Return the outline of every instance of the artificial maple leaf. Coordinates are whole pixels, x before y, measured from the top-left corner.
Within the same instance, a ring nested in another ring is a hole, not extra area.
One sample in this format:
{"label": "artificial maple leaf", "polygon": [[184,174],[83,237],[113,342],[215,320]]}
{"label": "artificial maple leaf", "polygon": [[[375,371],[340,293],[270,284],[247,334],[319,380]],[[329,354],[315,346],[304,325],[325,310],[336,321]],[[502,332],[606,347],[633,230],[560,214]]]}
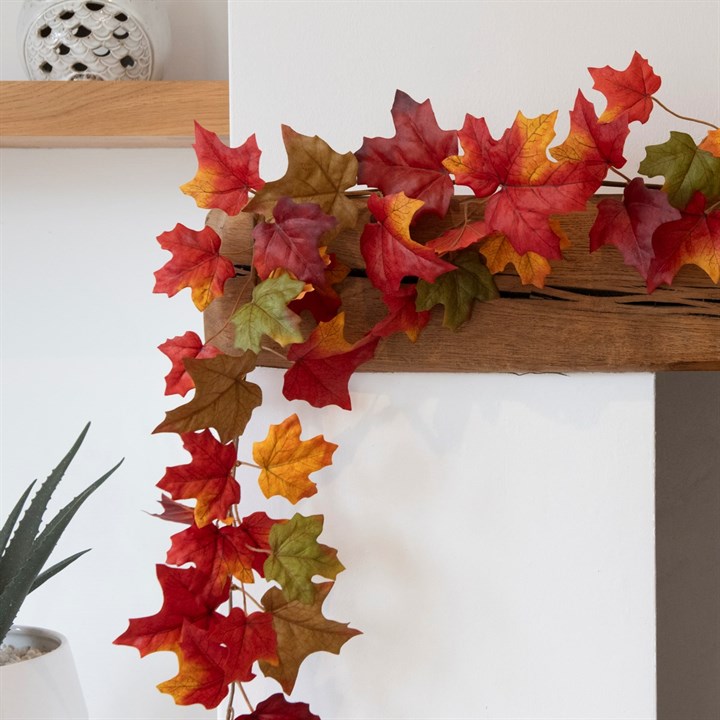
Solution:
{"label": "artificial maple leaf", "polygon": [[635,267],[646,279],[651,260],[654,256],[652,240],[654,231],[662,224],[680,218],[680,212],[669,204],[667,194],[659,190],[647,188],[641,178],[635,178],[625,188],[622,201],[612,198],[603,199],[598,205],[598,213],[589,235],[591,253],[606,244],[613,244],[621,251],[626,265]]}
{"label": "artificial maple leaf", "polygon": [[443,325],[456,330],[470,317],[475,300],[487,301],[498,297],[498,292],[489,270],[481,261],[477,251],[469,249],[458,252],[453,258],[456,269],[441,276],[433,283],[418,281],[416,306],[420,310],[428,310],[438,303],[445,306]]}
{"label": "artificial maple leaf", "polygon": [[601,123],[611,121],[623,113],[627,112],[628,122],[637,121],[645,123],[648,119],[653,107],[652,96],[659,90],[661,83],[661,78],[656,75],[646,59],[636,51],[628,67],[622,71],[616,70],[608,66],[600,68],[587,68],[595,82],[593,87],[601,92],[607,99],[607,106],[600,118]]}
{"label": "artificial maple leaf", "polygon": [[275,525],[288,522],[284,519],[279,520],[270,518],[263,512],[256,512],[242,519],[237,529],[244,534],[244,544],[252,553],[252,567],[260,576],[264,578],[264,563],[270,551],[270,532]]}
{"label": "artificial maple leaf", "polygon": [[388,309],[388,315],[380,321],[370,330],[371,334],[383,338],[403,331],[411,342],[416,342],[421,332],[430,320],[430,311],[418,311],[416,307],[417,291],[415,286],[409,285],[400,288],[397,292],[383,297],[383,301]]}
{"label": "artificial maple leaf", "polygon": [[694,264],[703,269],[717,285],[720,281],[720,209],[705,214],[705,199],[701,193],[696,193],[691,200],[686,209],[682,211],[680,219],[662,224],[656,230],[653,236],[653,245],[654,257],[649,266],[647,284],[650,293],[662,283],[671,284],[676,274],[683,265]]}
{"label": "artificial maple leaf", "polygon": [[[587,202],[600,185],[607,171],[607,165],[594,149],[582,162],[565,159],[555,163],[547,157],[548,145],[555,136],[554,127],[557,112],[529,119],[519,112],[513,124],[499,140],[493,140],[484,118],[467,117],[459,134],[465,155],[446,158],[445,165],[453,173],[458,184],[469,185],[479,197],[492,194],[487,204],[484,218],[488,233],[499,232],[505,235],[519,256],[532,251],[548,259],[560,258],[563,237],[551,220],[553,214],[584,210]],[[498,186],[502,186],[500,192],[494,193]]]}
{"label": "artificial maple leaf", "polygon": [[225,665],[227,657],[227,649],[218,643],[212,641],[207,632],[186,621],[182,627],[179,645],[175,651],[179,662],[178,674],[168,681],[160,683],[157,687],[160,692],[170,694],[178,705],[202,704],[208,709],[216,708],[228,693],[228,682],[226,676]]}
{"label": "artificial maple leaf", "polygon": [[274,223],[260,223],[253,229],[253,263],[261,279],[266,279],[275,269],[282,268],[300,280],[320,287],[325,281],[325,262],[319,251],[321,237],[338,223],[334,217],[325,214],[317,204],[311,203],[297,204],[291,198],[284,197],[279,199],[273,210]]}
{"label": "artificial maple leaf", "polygon": [[488,235],[487,226],[483,220],[479,220],[471,223],[467,222],[460,226],[450,229],[437,238],[428,241],[425,246],[432,249],[439,255],[443,255],[455,251],[461,250],[481,241]]}
{"label": "artificial maple leaf", "polygon": [[255,710],[251,713],[237,716],[234,720],[321,720],[318,716],[312,713],[307,703],[291,703],[287,701],[282,693],[277,693],[257,704]]}
{"label": "artificial maple leaf", "polygon": [[228,656],[226,662],[226,679],[230,682],[250,682],[255,676],[251,668],[255,662],[261,660],[271,665],[277,665],[279,661],[277,653],[277,637],[274,627],[272,614],[265,612],[255,612],[248,615],[239,608],[233,608],[226,617],[215,618],[208,628],[209,638],[227,647]]}
{"label": "artificial maple leaf", "polygon": [[266,579],[278,581],[288,601],[298,600],[309,605],[314,601],[316,587],[311,581],[314,576],[318,575],[332,580],[346,568],[337,560],[337,550],[316,542],[322,531],[324,519],[322,515],[306,517],[296,513],[291,520],[273,527],[269,538],[271,553],[266,560],[264,568]]}
{"label": "artificial maple leaf", "polygon": [[283,273],[276,277],[269,278],[261,282],[253,289],[252,300],[238,309],[230,318],[235,327],[235,346],[242,350],[250,350],[255,353],[260,353],[262,336],[267,335],[282,346],[303,341],[303,337],[299,327],[300,317],[287,308],[288,303],[298,297],[305,287],[304,281],[293,279],[290,275]]}
{"label": "artificial maple leaf", "polygon": [[716,157],[708,151],[698,148],[691,136],[685,133],[671,131],[669,140],[662,144],[646,147],[646,156],[639,166],[639,172],[649,177],[661,175],[666,179],[662,189],[667,192],[671,204],[680,209],[685,209],[694,193],[699,191],[711,202],[720,197],[720,157]]}
{"label": "artificial maple leaf", "polygon": [[327,257],[329,262],[324,271],[324,282],[314,288],[313,292],[306,293],[300,298],[287,305],[295,313],[299,314],[306,310],[311,313],[316,322],[326,322],[332,319],[337,313],[342,304],[341,298],[333,287],[343,281],[350,271],[349,267],[337,259],[335,254],[330,253]]}
{"label": "artificial maple leaf", "polygon": [[384,294],[392,294],[399,289],[402,279],[407,276],[415,276],[432,283],[437,276],[452,269],[451,265],[438,258],[433,250],[413,241],[410,236],[410,225],[414,216],[422,205],[422,201],[410,198],[401,192],[381,198],[372,194],[368,200],[368,207],[378,222],[366,225],[360,240],[360,250],[365,261],[368,278]]}
{"label": "artificial maple leaf", "polygon": [[127,630],[115,640],[114,644],[135,646],[142,656],[162,650],[173,651],[178,650],[184,620],[205,629],[211,621],[220,615],[215,610],[228,599],[230,586],[228,581],[221,588],[210,582],[208,576],[195,568],[179,569],[157,564],[157,577],[163,592],[164,599],[160,611],[153,616],[131,619]]}
{"label": "artificial maple leaf", "polygon": [[179,705],[199,703],[210,709],[218,706],[228,691],[228,685],[234,682],[247,682],[255,677],[251,670],[253,663],[261,659],[271,664],[278,662],[276,651],[277,640],[273,625],[273,618],[269,613],[257,612],[247,616],[240,608],[233,608],[227,616],[217,616],[205,630],[188,622],[183,623],[179,647],[176,651],[179,662],[179,672],[174,678],[159,685],[158,690],[171,694]]}
{"label": "artificial maple leaf", "polygon": [[200,433],[185,433],[181,435],[184,447],[190,454],[192,458],[191,462],[180,466],[168,467],[164,476],[157,484],[159,488],[168,492],[175,500],[193,498],[197,500],[194,510],[194,518],[198,527],[202,527],[216,519],[221,520],[228,516],[230,506],[238,503],[240,499],[240,487],[233,474],[237,458],[237,450],[232,443],[226,445],[217,441],[208,429]]}
{"label": "artificial maple leaf", "polygon": [[222,442],[229,442],[243,433],[254,409],[262,403],[262,393],[260,387],[246,380],[246,376],[256,365],[255,353],[245,352],[242,356],[234,357],[223,355],[204,360],[184,360],[185,366],[196,386],[195,395],[191,401],[166,413],[166,418],[153,432],[170,432],[183,433],[212,427],[216,429]]}
{"label": "artificial maple leaf", "polygon": [[562,144],[550,149],[551,156],[559,161],[582,162],[620,168],[627,163],[623,155],[624,144],[629,133],[627,115],[622,115],[603,123],[599,122],[593,105],[578,91],[574,108],[570,112],[570,130],[567,138]]}
{"label": "artificial maple leaf", "polygon": [[485,258],[488,271],[493,275],[502,272],[510,263],[514,266],[523,284],[531,284],[539,288],[544,287],[545,278],[551,272],[551,267],[547,259],[536,253],[530,252],[520,256],[502,233],[495,233],[488,236],[480,245],[478,250]]}
{"label": "artificial maple leaf", "polygon": [[194,512],[193,508],[184,505],[173,500],[168,496],[163,494],[158,502],[160,503],[163,509],[163,513],[148,513],[152,516],[167,521],[180,523],[190,525],[195,523]]}
{"label": "artificial maple leaf", "polygon": [[265,185],[258,172],[261,153],[257,145],[255,135],[251,135],[242,146],[234,148],[227,147],[216,134],[203,128],[199,123],[195,122],[195,141],[194,147],[198,161],[198,169],[194,178],[180,187],[182,192],[194,198],[199,208],[216,208],[222,210],[229,215],[237,215],[247,204],[249,190],[258,191]]}
{"label": "artificial maple leaf", "polygon": [[211,583],[224,584],[229,577],[235,577],[243,583],[254,583],[253,564],[254,552],[247,547],[247,535],[237,527],[229,526],[220,528],[211,523],[201,527],[193,525],[171,537],[171,546],[166,559],[166,563],[180,566],[190,562],[207,575]]}
{"label": "artificial maple leaf", "polygon": [[310,474],[332,463],[332,455],[337,448],[336,444],[327,442],[321,434],[307,441],[300,440],[301,426],[297,415],[293,414],[278,425],[271,425],[266,440],[253,443],[253,458],[261,469],[259,480],[260,487],[267,498],[277,495],[284,497],[294,504],[304,498],[314,495],[317,491],[317,485],[308,478]]}
{"label": "artificial maple leaf", "polygon": [[713,130],[709,130],[706,136],[700,144],[699,148],[710,153],[716,157],[720,157],[720,129],[715,129]]}
{"label": "artificial maple leaf", "polygon": [[444,131],[439,128],[429,100],[418,103],[405,93],[397,90],[391,112],[396,132],[394,138],[364,138],[363,145],[356,153],[359,162],[358,173],[358,183],[379,188],[385,196],[403,192],[423,202],[419,216],[425,213],[432,213],[442,217],[446,214],[453,192],[453,184],[443,164],[444,158],[457,153],[457,133],[453,131]]}
{"label": "artificial maple leaf", "polygon": [[188,331],[182,335],[169,339],[158,347],[172,362],[171,370],[165,378],[166,384],[165,395],[178,394],[184,397],[190,389],[194,388],[194,384],[184,365],[184,359],[188,358],[197,359],[205,359],[215,357],[222,352],[209,343],[205,344],[195,332]]}
{"label": "artificial maple leaf", "polygon": [[352,345],[344,339],[345,313],[340,313],[330,321],[319,323],[305,343],[291,346],[288,353],[288,358],[293,364],[284,377],[283,394],[288,400],[303,399],[316,408],[334,404],[344,409],[351,410],[351,404],[348,387],[350,377],[357,367],[373,357],[379,338],[368,335]]}
{"label": "artificial maple leaf", "polygon": [[315,652],[323,651],[339,654],[342,647],[349,639],[361,633],[344,623],[328,620],[322,615],[322,606],[334,583],[327,582],[315,585],[315,598],[312,604],[305,604],[298,601],[289,601],[280,589],[272,588],[264,595],[261,602],[266,611],[273,615],[273,622],[277,637],[277,644],[279,663],[275,665],[261,661],[260,668],[264,675],[278,681],[285,693],[290,694],[293,690],[300,666],[309,655]]}
{"label": "artificial maple leaf", "polygon": [[206,227],[199,231],[192,230],[178,223],[173,230],[161,234],[157,239],[162,248],[171,252],[173,256],[162,268],[154,273],[156,280],[153,292],[166,294],[171,297],[184,288],[190,287],[193,302],[200,311],[205,310],[212,301],[223,294],[226,281],[236,275],[232,261],[220,254],[221,239],[212,228]]}
{"label": "artificial maple leaf", "polygon": [[284,124],[282,130],[283,139],[288,156],[288,168],[286,174],[279,180],[268,183],[255,196],[245,208],[246,212],[259,213],[269,219],[277,201],[285,196],[300,202],[317,203],[326,214],[334,216],[338,220],[337,230],[354,227],[357,220],[357,206],[345,196],[345,191],[356,184],[357,172],[357,160],[351,152],[340,155],[318,137],[303,136]]}

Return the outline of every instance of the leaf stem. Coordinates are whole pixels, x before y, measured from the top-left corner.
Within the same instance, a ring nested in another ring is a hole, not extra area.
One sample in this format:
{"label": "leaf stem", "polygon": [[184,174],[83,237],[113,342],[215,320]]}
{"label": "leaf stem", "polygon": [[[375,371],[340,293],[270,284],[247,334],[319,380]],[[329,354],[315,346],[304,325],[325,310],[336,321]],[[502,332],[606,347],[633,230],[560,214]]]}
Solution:
{"label": "leaf stem", "polygon": [[269,555],[273,554],[270,550],[268,550],[261,548],[254,547],[247,544],[246,543],[246,547],[251,551]]}
{"label": "leaf stem", "polygon": [[260,610],[265,611],[264,607],[249,593],[245,589],[243,583],[240,588],[244,596],[257,606]]}
{"label": "leaf stem", "polygon": [[243,610],[245,614],[246,616],[247,614],[247,596],[246,592],[244,588],[244,584],[241,580],[240,588],[242,593],[243,599]]}
{"label": "leaf stem", "polygon": [[234,711],[233,704],[235,692],[235,683],[231,683],[230,687],[228,703],[225,715],[225,720],[234,720]]}
{"label": "leaf stem", "polygon": [[282,359],[285,361],[289,361],[287,357],[281,353],[267,346],[261,346],[261,350],[273,354]]}
{"label": "leaf stem", "polygon": [[246,693],[242,684],[238,682],[237,685],[251,713],[255,713],[255,709],[251,703]]}
{"label": "leaf stem", "polygon": [[711,212],[716,208],[720,206],[720,200],[718,200],[705,210],[705,214],[709,214]]}
{"label": "leaf stem", "polygon": [[253,463],[245,461],[238,461],[239,465],[245,465],[259,470],[263,469],[259,466]]}
{"label": "leaf stem", "polygon": [[611,166],[609,169],[617,175],[621,177],[628,183],[632,182],[631,178],[626,175],[620,171],[616,168]]}
{"label": "leaf stem", "polygon": [[672,115],[680,119],[701,124],[708,126],[714,129],[718,129],[718,126],[706,121],[688,116],[684,116],[677,113],[668,108],[666,105],[656,98],[657,97],[652,96],[653,101],[667,112]]}

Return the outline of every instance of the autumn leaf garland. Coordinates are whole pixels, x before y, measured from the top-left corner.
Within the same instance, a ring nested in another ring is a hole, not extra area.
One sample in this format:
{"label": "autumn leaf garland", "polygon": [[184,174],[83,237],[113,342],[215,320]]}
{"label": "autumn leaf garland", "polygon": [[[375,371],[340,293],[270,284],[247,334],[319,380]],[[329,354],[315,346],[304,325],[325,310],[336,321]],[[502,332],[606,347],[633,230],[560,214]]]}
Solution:
{"label": "autumn leaf garland", "polygon": [[[568,137],[554,145],[556,111],[530,119],[521,113],[497,140],[482,117],[467,115],[459,131],[440,129],[429,100],[420,103],[398,90],[391,112],[396,134],[390,138],[365,138],[357,152],[338,153],[318,137],[305,136],[282,126],[289,167],[281,179],[266,183],[260,176],[260,151],[253,135],[237,148],[227,148],[215,135],[196,124],[197,175],[181,188],[203,208],[256,214],[250,275],[223,255],[219,236],[209,228],[196,231],[180,225],[157,238],[172,257],[156,274],[155,291],[173,295],[186,287],[201,312],[226,291],[227,283],[253,282],[252,297],[230,314],[236,349],[230,356],[190,331],[159,345],[173,364],[166,378],[166,394],[195,395],[167,415],[154,431],[176,433],[192,459],[184,465],[169,467],[157,486],[164,491],[160,518],[185,526],[173,536],[165,564],[156,568],[164,599],[157,614],[132,620],[116,643],[135,646],[142,654],[168,650],[178,656],[178,675],[158,686],[181,704],[199,703],[212,708],[239,690],[249,708],[238,720],[319,720],[306,704],[288,701],[305,657],[317,651],[337,652],[359,631],[323,616],[323,604],[343,566],[335,549],[318,542],[325,523],[321,515],[273,519],[261,511],[241,516],[242,484],[254,474],[265,497],[281,496],[294,505],[319,491],[311,475],[331,465],[336,446],[321,436],[303,440],[297,414],[269,427],[267,436],[246,449],[239,441],[263,395],[249,377],[269,339],[284,351],[291,364],[283,383],[284,398],[351,409],[349,382],[355,369],[372,359],[380,342],[399,332],[416,342],[436,305],[442,305],[443,324],[455,330],[470,319],[475,304],[499,297],[493,276],[512,264],[523,282],[540,287],[569,242],[554,216],[583,209],[610,172],[627,179],[622,198],[603,198],[588,241],[591,253],[612,244],[643,277],[649,291],[673,280],[680,267],[692,262],[720,283],[720,130],[714,126],[701,138],[674,131],[666,142],[648,147],[639,174],[664,179],[662,188],[625,175],[623,149],[632,123],[649,121],[662,80],[638,52],[625,70],[589,68],[595,87],[608,101],[601,115],[579,90],[571,112]],[[388,310],[386,316],[356,339],[348,340],[339,288],[349,271],[332,250],[338,233],[357,224],[357,207],[346,194],[355,184],[368,184],[367,203],[372,219],[362,230],[359,247],[369,281],[378,289]],[[464,219],[435,238],[420,231],[429,216],[446,216],[455,184],[469,187],[485,210],[482,219]],[[258,671],[277,681],[283,690],[252,707],[244,687]],[[269,587],[259,600],[246,587],[259,582]]]}

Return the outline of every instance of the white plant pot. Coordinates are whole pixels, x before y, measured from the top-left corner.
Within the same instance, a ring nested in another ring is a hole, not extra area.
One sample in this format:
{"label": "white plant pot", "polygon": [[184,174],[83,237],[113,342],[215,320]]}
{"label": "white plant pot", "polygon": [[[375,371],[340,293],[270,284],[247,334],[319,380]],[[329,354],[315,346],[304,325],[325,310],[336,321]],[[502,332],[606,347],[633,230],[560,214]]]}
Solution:
{"label": "white plant pot", "polygon": [[18,19],[18,43],[26,73],[31,80],[157,80],[161,79],[170,48],[170,25],[165,3],[154,0],[25,0]]}
{"label": "white plant pot", "polygon": [[88,714],[75,666],[67,639],[62,634],[40,628],[16,626],[12,628],[3,643],[17,647],[32,647],[49,651],[39,657],[0,667],[0,720],[87,720]]}

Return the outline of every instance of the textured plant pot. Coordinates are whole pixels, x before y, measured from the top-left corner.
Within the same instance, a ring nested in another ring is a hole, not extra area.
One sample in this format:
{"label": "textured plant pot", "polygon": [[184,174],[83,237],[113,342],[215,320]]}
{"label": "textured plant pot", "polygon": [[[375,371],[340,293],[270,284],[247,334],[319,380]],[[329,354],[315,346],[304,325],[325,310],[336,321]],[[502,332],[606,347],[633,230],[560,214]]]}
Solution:
{"label": "textured plant pot", "polygon": [[5,720],[87,720],[88,714],[75,666],[67,639],[59,633],[35,627],[16,626],[12,628],[3,643],[17,647],[32,647],[49,651],[39,657],[0,667],[0,719]]}
{"label": "textured plant pot", "polygon": [[154,0],[25,0],[18,21],[18,44],[27,76],[33,80],[156,80],[161,79],[170,46],[170,26],[164,3]]}

